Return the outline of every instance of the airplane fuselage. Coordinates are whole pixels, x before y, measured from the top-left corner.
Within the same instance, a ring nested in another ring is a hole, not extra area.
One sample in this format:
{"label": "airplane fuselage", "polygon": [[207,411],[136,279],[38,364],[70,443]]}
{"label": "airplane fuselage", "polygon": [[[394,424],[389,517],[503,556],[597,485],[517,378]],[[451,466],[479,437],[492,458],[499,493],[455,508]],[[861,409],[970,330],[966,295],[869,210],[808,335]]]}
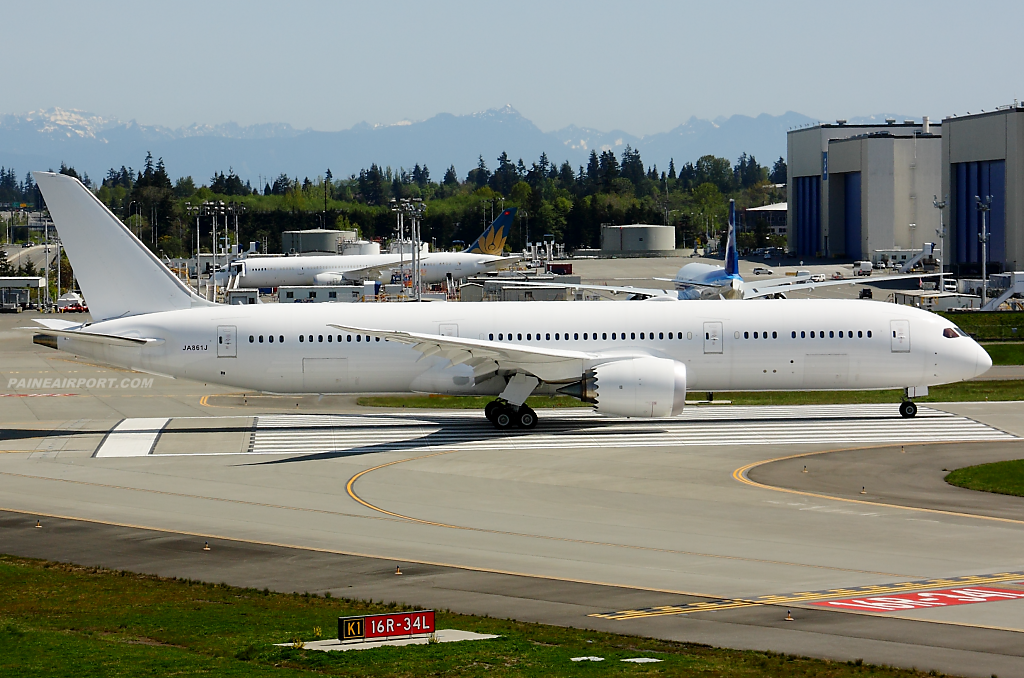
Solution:
{"label": "airplane fuselage", "polygon": [[[426,357],[407,345],[336,330],[328,324],[454,336],[542,348],[584,351],[593,356],[587,367],[628,356],[669,358],[686,365],[688,391],[858,389],[878,389],[933,385],[973,378],[991,365],[983,349],[967,336],[942,334],[953,325],[939,316],[901,305],[853,300],[790,300],[742,304],[718,300],[680,304],[656,302],[621,303],[541,302],[358,304],[223,306],[163,312],[93,323],[85,331],[159,340],[140,347],[95,344],[61,336],[58,348],[130,369],[246,389],[279,393],[417,392],[494,395],[505,387],[505,379],[491,376],[475,382],[470,368],[438,356]],[[559,384],[542,384],[537,393],[553,392]]]}

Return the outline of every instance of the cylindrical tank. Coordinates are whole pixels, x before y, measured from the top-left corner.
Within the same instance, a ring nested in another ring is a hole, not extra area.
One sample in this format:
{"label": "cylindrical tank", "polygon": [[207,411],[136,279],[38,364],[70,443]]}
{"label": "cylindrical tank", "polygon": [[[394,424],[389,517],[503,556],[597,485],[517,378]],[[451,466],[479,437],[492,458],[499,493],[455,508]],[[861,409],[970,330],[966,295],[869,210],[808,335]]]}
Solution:
{"label": "cylindrical tank", "polygon": [[372,242],[363,240],[356,240],[358,241],[348,242],[343,244],[343,255],[375,255],[380,254],[380,244],[376,242]]}

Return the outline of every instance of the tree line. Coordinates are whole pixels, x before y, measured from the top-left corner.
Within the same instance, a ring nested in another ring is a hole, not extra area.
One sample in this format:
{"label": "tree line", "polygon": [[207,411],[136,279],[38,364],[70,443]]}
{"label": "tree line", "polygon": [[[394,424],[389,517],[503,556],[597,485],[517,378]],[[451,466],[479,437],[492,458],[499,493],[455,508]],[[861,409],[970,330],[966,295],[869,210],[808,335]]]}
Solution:
{"label": "tree line", "polygon": [[[129,167],[111,168],[94,191],[152,250],[171,256],[189,255],[195,250],[197,206],[210,201],[238,209],[239,241],[267,242],[269,251],[280,251],[281,231],[321,227],[355,229],[365,239],[393,236],[396,222],[389,203],[394,199],[419,198],[427,204],[421,234],[438,248],[457,248],[472,241],[502,208],[515,205],[520,210],[508,245],[517,250],[525,247],[527,235],[536,242],[548,236],[572,249],[600,246],[600,225],[639,223],[674,225],[677,230],[677,245],[689,247],[719,238],[726,224],[728,199],[736,199],[738,209],[784,200],[784,192],[775,187],[786,182],[787,165],[781,157],[768,168],[746,153],[735,161],[709,155],[677,166],[673,158],[665,169],[643,163],[639,150],[627,145],[617,153],[613,149],[593,150],[584,166],[552,162],[545,153],[528,165],[502,151],[492,167],[482,156],[462,179],[454,165],[445,169],[437,181],[426,164],[400,169],[374,164],[344,178],[335,178],[329,169],[313,179],[281,175],[256,187],[230,169],[215,173],[203,184],[186,175],[173,180],[162,159],[147,154],[140,170]],[[21,199],[36,192],[30,174],[19,182],[13,169],[0,171],[0,201]],[[745,240],[750,247],[777,244],[764,227],[751,224]],[[211,249],[211,216],[198,217],[201,249]],[[61,164],[61,173],[79,177],[74,168]]]}

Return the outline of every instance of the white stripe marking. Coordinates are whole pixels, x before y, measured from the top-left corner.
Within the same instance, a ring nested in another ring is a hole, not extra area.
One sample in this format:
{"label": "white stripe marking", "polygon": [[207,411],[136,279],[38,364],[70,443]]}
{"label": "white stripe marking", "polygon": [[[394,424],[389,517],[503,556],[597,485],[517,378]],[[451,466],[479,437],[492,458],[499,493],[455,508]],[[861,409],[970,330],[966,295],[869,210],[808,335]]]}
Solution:
{"label": "white stripe marking", "polygon": [[96,457],[132,457],[149,455],[155,446],[156,442],[164,428],[170,420],[169,418],[135,418],[123,420],[110,432],[94,455]]}

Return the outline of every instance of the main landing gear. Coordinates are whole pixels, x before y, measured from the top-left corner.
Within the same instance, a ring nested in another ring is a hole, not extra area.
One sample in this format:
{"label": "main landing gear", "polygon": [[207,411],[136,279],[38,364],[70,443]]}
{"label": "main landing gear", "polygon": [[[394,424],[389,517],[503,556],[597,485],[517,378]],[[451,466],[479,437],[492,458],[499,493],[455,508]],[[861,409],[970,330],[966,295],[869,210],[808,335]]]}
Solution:
{"label": "main landing gear", "polygon": [[904,418],[913,418],[917,413],[917,406],[912,400],[903,400],[899,408],[900,415]]}
{"label": "main landing gear", "polygon": [[498,430],[505,430],[514,427],[526,429],[532,429],[536,427],[538,419],[534,410],[524,404],[517,407],[499,399],[488,403],[485,407],[485,416]]}

